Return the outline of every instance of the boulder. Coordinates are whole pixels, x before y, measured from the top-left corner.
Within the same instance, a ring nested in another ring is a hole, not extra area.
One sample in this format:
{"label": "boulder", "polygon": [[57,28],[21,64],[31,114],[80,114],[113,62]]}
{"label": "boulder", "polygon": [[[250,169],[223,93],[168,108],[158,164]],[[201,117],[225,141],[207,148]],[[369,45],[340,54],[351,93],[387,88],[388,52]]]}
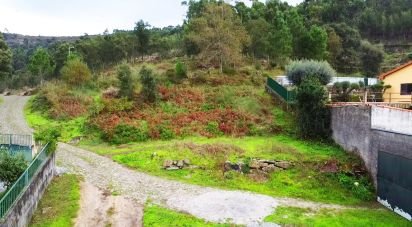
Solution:
{"label": "boulder", "polygon": [[183,159],[184,164],[188,166],[192,164],[191,163],[189,159],[185,159],[184,161]]}
{"label": "boulder", "polygon": [[167,168],[165,169],[169,171],[176,170],[180,170],[180,168],[175,166],[172,166]]}
{"label": "boulder", "polygon": [[171,160],[165,160],[163,164],[163,168],[167,169],[168,168],[172,166],[173,166],[173,161]]}
{"label": "boulder", "polygon": [[179,160],[179,162],[178,160],[176,166],[181,169],[184,167],[184,161],[183,160]]}
{"label": "boulder", "polygon": [[292,164],[290,162],[284,161],[277,161],[274,165],[277,167],[284,169],[288,169],[290,168]]}
{"label": "boulder", "polygon": [[258,160],[252,160],[249,166],[251,169],[259,169],[260,168],[260,164]]}

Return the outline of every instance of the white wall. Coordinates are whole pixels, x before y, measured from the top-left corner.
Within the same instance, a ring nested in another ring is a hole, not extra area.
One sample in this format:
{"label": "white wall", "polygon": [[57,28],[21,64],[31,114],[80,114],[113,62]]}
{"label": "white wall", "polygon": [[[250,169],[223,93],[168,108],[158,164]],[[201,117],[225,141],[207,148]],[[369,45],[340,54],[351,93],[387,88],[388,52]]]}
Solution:
{"label": "white wall", "polygon": [[371,125],[372,129],[382,130],[385,131],[403,134],[408,135],[412,135],[412,111],[399,109],[388,107],[377,106],[373,106],[372,108],[371,121]]}

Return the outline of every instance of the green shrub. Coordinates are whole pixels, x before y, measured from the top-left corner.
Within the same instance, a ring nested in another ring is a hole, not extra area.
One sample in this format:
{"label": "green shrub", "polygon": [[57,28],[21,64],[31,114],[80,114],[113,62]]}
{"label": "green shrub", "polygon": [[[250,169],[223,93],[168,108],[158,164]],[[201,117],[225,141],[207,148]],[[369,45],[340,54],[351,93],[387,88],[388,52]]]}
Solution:
{"label": "green shrub", "polygon": [[129,66],[125,64],[124,64],[120,66],[117,71],[117,77],[120,83],[119,90],[119,94],[121,97],[125,97],[129,99],[132,99],[134,95],[134,88],[135,90],[134,82],[132,78],[132,74]]}
{"label": "green shrub", "polygon": [[146,123],[142,123],[141,127],[136,127],[131,125],[123,124],[124,123],[117,125],[115,129],[112,137],[111,142],[115,144],[124,144],[132,142],[143,142],[148,140],[149,138],[148,132],[147,125]]}
{"label": "green shrub", "polygon": [[349,175],[344,173],[340,173],[336,175],[341,185],[345,187],[347,189],[353,192],[354,195],[361,200],[366,201],[370,201],[374,198],[373,187],[368,179],[365,177],[356,178],[355,176]]}
{"label": "green shrub", "polygon": [[84,63],[79,59],[71,59],[73,60],[69,60],[61,70],[61,74],[63,79],[69,84],[74,86],[78,86],[83,85],[88,82],[92,79],[92,75],[87,65]]}
{"label": "green shrub", "polygon": [[11,155],[8,151],[4,151],[0,150],[0,182],[3,182],[7,188],[13,184],[20,176],[25,170],[27,168],[27,164],[22,155]]}
{"label": "green shrub", "polygon": [[219,128],[219,123],[217,122],[211,121],[213,122],[208,122],[208,124],[206,126],[206,131],[215,136],[222,136],[223,134],[223,133]]}
{"label": "green shrub", "polygon": [[315,78],[323,85],[327,85],[336,74],[335,70],[330,66],[328,62],[324,61],[304,60],[300,60],[298,61],[294,61],[286,67],[286,73],[288,78],[293,84],[299,86],[307,77]]}
{"label": "green shrub", "polygon": [[232,76],[236,74],[236,70],[232,67],[225,66],[224,68],[223,66],[223,72],[224,74]]}
{"label": "green shrub", "polygon": [[180,107],[170,102],[163,102],[159,104],[163,112],[166,113],[171,114],[175,114],[187,112],[187,109],[183,108]]}
{"label": "green shrub", "polygon": [[175,138],[175,134],[170,128],[165,125],[159,125],[157,128],[159,132],[160,138],[160,139],[165,140],[170,140]]}
{"label": "green shrub", "polygon": [[34,137],[37,142],[41,142],[43,144],[49,144],[48,151],[50,152],[54,152],[56,149],[58,140],[61,135],[61,134],[60,130],[54,127],[44,127],[39,130],[38,129],[34,135]]}
{"label": "green shrub", "polygon": [[142,84],[142,89],[141,94],[145,102],[152,103],[156,102],[157,98],[157,88],[156,81],[153,74],[153,71],[144,67],[143,67],[139,73],[141,82]]}
{"label": "green shrub", "polygon": [[330,110],[326,107],[327,97],[325,88],[314,78],[306,78],[300,85],[297,90],[297,102],[296,106],[297,110],[297,123],[299,130],[300,134],[303,138],[316,139],[325,139],[329,138],[331,132],[330,129]]}
{"label": "green shrub", "polygon": [[239,97],[241,98],[237,98],[234,103],[234,107],[241,111],[256,114],[256,115],[260,113],[262,108],[258,100],[255,99],[257,98],[249,97]]}
{"label": "green shrub", "polygon": [[114,113],[117,112],[127,111],[133,109],[134,105],[135,104],[131,101],[129,101],[125,96],[124,98],[116,99],[103,99],[104,106],[106,111]]}
{"label": "green shrub", "polygon": [[175,73],[177,77],[181,79],[186,78],[187,78],[187,67],[183,62],[179,61],[178,61],[175,66]]}

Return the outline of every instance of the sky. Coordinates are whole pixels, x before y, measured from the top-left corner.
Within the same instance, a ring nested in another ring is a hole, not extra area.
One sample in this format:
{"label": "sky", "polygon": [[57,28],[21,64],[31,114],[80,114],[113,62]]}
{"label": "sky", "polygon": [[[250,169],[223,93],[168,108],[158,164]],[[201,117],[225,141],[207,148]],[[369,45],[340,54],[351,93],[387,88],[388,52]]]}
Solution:
{"label": "sky", "polygon": [[[110,32],[114,29],[124,29],[130,30],[134,27],[134,23],[141,19],[148,22],[151,26],[161,27],[182,24],[187,8],[181,5],[182,0],[0,0],[0,32],[6,32],[37,36],[37,35],[50,36],[75,36],[87,34],[102,34],[107,28]],[[295,5],[303,1],[301,0],[287,0],[288,4]],[[251,0],[243,0],[246,4],[251,5]]]}

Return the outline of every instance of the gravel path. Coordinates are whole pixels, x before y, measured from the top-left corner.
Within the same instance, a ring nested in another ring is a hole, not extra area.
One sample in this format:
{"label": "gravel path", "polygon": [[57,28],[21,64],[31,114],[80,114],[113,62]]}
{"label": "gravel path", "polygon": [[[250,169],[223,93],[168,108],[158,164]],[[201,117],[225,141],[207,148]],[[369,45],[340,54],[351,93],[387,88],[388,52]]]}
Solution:
{"label": "gravel path", "polygon": [[[342,206],[322,204],[287,198],[278,198],[241,191],[230,191],[192,185],[164,179],[129,169],[107,158],[85,150],[65,144],[59,144],[57,156],[58,164],[62,166],[71,172],[83,175],[87,181],[100,188],[108,189],[132,199],[143,205],[148,199],[154,202],[179,211],[185,212],[212,222],[222,222],[229,221],[236,224],[245,224],[251,226],[262,226],[263,218],[271,214],[277,206],[292,206],[312,208],[317,209],[321,208],[342,209]],[[263,224],[268,227],[268,223]]]}
{"label": "gravel path", "polygon": [[11,134],[30,135],[34,132],[28,125],[25,120],[24,115],[24,107],[26,103],[30,97],[14,96],[0,96],[4,100],[0,105],[0,133],[5,134]]}

